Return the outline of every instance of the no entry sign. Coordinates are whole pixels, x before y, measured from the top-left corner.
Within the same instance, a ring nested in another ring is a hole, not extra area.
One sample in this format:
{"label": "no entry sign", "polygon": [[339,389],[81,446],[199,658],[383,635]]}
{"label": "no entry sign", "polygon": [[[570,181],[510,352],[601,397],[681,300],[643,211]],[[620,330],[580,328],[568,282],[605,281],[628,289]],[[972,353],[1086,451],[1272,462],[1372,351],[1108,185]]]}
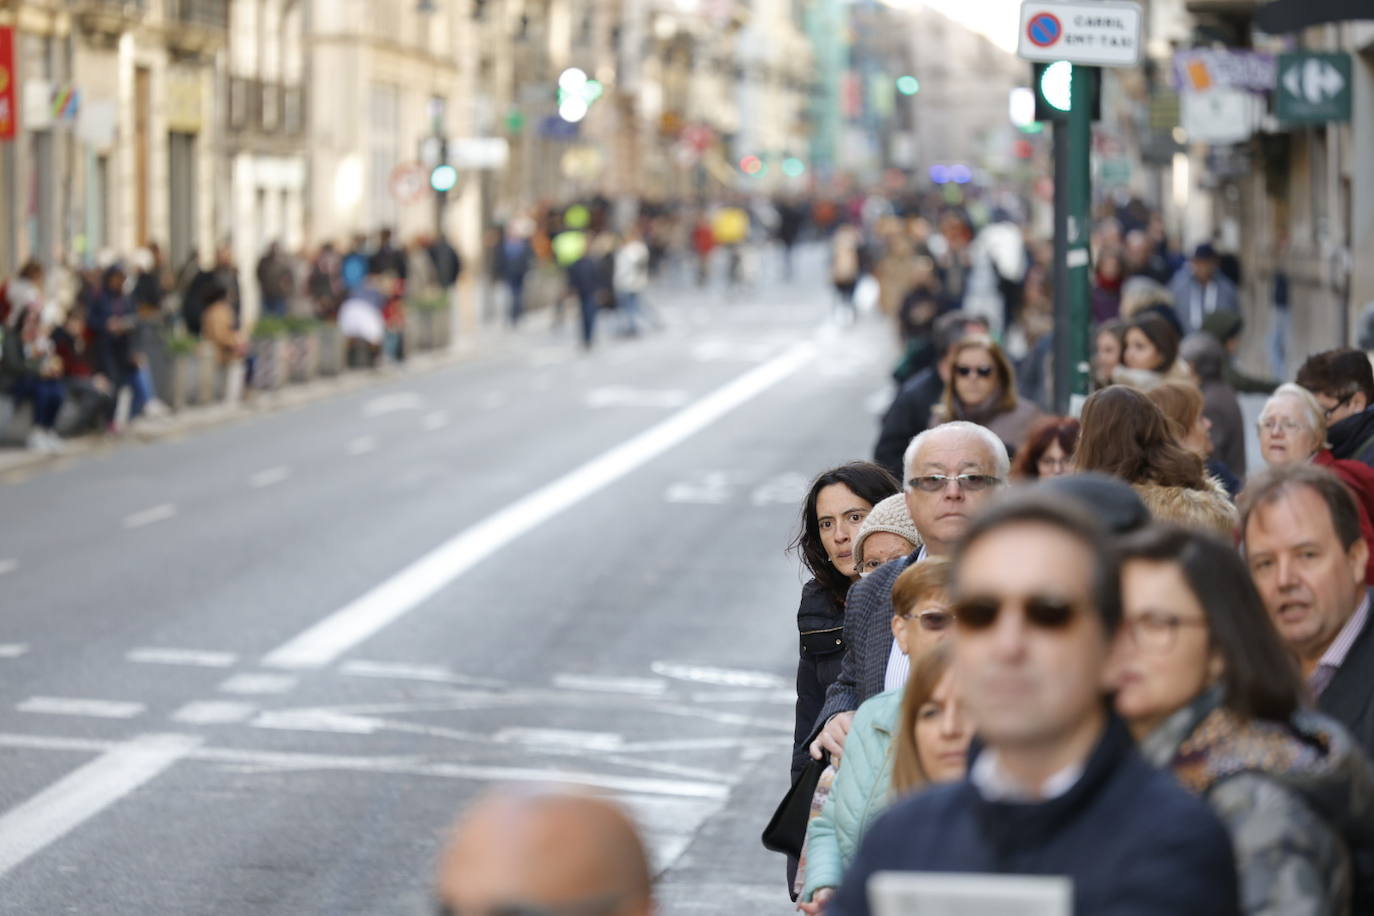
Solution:
{"label": "no entry sign", "polygon": [[1075,64],[1115,67],[1137,66],[1141,55],[1141,6],[1128,0],[1071,0],[1067,2],[1028,0],[1021,6],[1021,25],[1018,54],[1021,58],[1034,61],[1068,61]]}

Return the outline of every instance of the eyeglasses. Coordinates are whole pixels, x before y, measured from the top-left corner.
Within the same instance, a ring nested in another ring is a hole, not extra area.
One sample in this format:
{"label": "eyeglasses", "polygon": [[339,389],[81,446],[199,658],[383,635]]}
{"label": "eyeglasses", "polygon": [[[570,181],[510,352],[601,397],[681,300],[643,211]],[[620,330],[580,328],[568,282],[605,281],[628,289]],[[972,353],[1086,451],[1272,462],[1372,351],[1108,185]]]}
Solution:
{"label": "eyeglasses", "polygon": [[1339,400],[1335,405],[1327,408],[1323,408],[1323,412],[1326,419],[1330,420],[1335,412],[1343,408],[1350,402],[1355,393],[1352,392]]}
{"label": "eyeglasses", "polygon": [[1046,472],[1061,472],[1067,469],[1071,466],[1071,459],[1063,458],[1053,458],[1041,457],[1037,463],[1037,467],[1043,475]]}
{"label": "eyeglasses", "polygon": [[499,903],[479,909],[454,909],[442,901],[436,905],[435,916],[609,916],[618,911],[626,901],[625,895],[615,894],[578,902],[546,904],[518,902]]}
{"label": "eyeglasses", "polygon": [[[1022,600],[1021,605],[1026,618],[1034,627],[1044,630],[1061,630],[1067,628],[1077,615],[1075,604],[1058,596],[1044,595],[1032,595]],[[991,595],[964,598],[953,606],[953,616],[961,629],[969,631],[982,631],[994,626],[1004,605],[1011,601]]]}
{"label": "eyeglasses", "polygon": [[1260,421],[1258,425],[1261,430],[1271,433],[1271,434],[1281,429],[1286,433],[1293,433],[1301,431],[1305,429],[1304,425],[1292,420],[1285,418],[1277,418],[1271,417]]}
{"label": "eyeglasses", "polygon": [[928,610],[918,614],[908,613],[897,615],[908,621],[915,620],[923,630],[936,632],[948,629],[955,620],[955,614],[945,610]]}
{"label": "eyeglasses", "polygon": [[990,366],[980,366],[976,367],[968,366],[956,365],[955,370],[960,377],[966,378],[976,373],[981,378],[985,379],[991,377],[994,371],[994,367]]}
{"label": "eyeglasses", "polygon": [[943,490],[950,482],[954,482],[962,491],[977,492],[1002,484],[1001,479],[993,475],[973,474],[961,474],[956,476],[938,475],[929,475],[910,478],[907,486],[929,493],[934,493]]}
{"label": "eyeglasses", "polygon": [[1177,640],[1178,631],[1184,626],[1208,628],[1207,621],[1200,619],[1185,619],[1176,614],[1162,612],[1149,611],[1123,620],[1122,625],[1136,647],[1144,651],[1161,653],[1170,651]]}

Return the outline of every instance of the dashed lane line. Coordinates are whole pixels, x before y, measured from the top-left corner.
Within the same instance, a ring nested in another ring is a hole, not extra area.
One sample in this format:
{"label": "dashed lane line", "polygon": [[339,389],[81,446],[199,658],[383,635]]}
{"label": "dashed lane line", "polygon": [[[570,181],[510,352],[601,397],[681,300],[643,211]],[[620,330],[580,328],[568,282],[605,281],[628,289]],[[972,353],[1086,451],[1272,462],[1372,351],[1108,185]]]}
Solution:
{"label": "dashed lane line", "polygon": [[36,696],[17,704],[15,708],[20,712],[33,714],[78,716],[114,719],[132,719],[143,713],[146,707],[141,703],[84,698]]}
{"label": "dashed lane line", "polygon": [[233,676],[219,685],[219,691],[243,695],[267,695],[287,693],[296,686],[298,680],[295,676],[271,673],[244,673]]}
{"label": "dashed lane line", "polygon": [[172,518],[177,514],[176,506],[172,504],[161,504],[126,516],[123,522],[123,527],[130,530],[140,528]]}
{"label": "dashed lane line", "polygon": [[817,350],[812,343],[801,343],[741,376],[638,435],[461,532],[335,612],[268,654],[262,663],[273,668],[304,669],[324,667],[432,597],[450,583],[520,537],[653,460],[792,375],[812,360]]}
{"label": "dashed lane line", "polygon": [[259,471],[249,477],[249,486],[255,489],[266,488],[285,481],[290,477],[291,469],[286,466],[276,466]]}
{"label": "dashed lane line", "polygon": [[18,560],[11,558],[0,559],[0,575],[4,575],[15,571],[18,567]]}
{"label": "dashed lane line", "polygon": [[0,875],[4,875],[23,862],[160,774],[197,747],[201,739],[183,735],[145,735],[126,742],[111,745],[98,757],[0,817]]}
{"label": "dashed lane line", "polygon": [[30,650],[29,645],[25,644],[11,643],[13,644],[0,644],[0,658],[7,659],[19,658],[27,654]]}
{"label": "dashed lane line", "polygon": [[232,666],[238,658],[234,653],[158,647],[143,647],[134,649],[127,653],[126,659],[134,663],[173,665],[213,668],[227,668]]}
{"label": "dashed lane line", "polygon": [[231,701],[194,701],[186,704],[173,713],[172,719],[177,722],[194,725],[234,724],[246,721],[258,710],[254,704]]}

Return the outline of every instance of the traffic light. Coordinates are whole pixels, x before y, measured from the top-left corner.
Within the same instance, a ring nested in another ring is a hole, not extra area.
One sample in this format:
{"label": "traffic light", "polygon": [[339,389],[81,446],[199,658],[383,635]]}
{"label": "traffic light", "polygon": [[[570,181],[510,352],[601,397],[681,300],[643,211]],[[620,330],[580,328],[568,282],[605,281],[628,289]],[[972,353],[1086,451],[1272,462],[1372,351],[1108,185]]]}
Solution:
{"label": "traffic light", "polygon": [[920,88],[919,80],[914,76],[908,74],[897,77],[896,84],[897,91],[905,96],[914,96],[919,92]]}
{"label": "traffic light", "polygon": [[446,137],[436,137],[434,164],[431,169],[430,178],[430,184],[438,199],[443,200],[449,191],[453,189],[456,185],[458,177],[456,169],[448,161],[448,142]]}
{"label": "traffic light", "polygon": [[1070,107],[1070,93],[1073,78],[1086,74],[1089,80],[1091,99],[1090,120],[1095,121],[1101,120],[1100,68],[1072,65],[1065,61],[1058,61],[1051,63],[1033,63],[1031,84],[1034,94],[1035,106],[1034,117],[1037,122],[1067,120]]}

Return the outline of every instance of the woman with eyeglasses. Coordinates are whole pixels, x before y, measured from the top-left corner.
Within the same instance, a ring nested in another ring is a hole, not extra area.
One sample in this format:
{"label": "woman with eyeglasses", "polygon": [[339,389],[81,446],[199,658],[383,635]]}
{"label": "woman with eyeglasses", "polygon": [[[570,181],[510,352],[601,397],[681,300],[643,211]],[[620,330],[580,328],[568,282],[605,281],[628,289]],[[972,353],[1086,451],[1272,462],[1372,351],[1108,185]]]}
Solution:
{"label": "woman with eyeglasses", "polygon": [[940,650],[940,644],[952,631],[953,618],[948,609],[949,560],[931,557],[908,568],[893,586],[894,609],[904,608],[893,617],[893,634],[906,657],[915,660],[904,686],[877,695],[859,706],[852,724],[843,761],[819,814],[808,825],[798,909],[811,914],[820,913],[855,855],[866,829],[896,798],[931,783],[957,780],[964,775],[966,751],[972,732],[959,707],[948,671],[948,655]]}
{"label": "woman with eyeglasses", "polygon": [[[1374,548],[1374,470],[1358,461],[1336,459],[1326,444],[1327,415],[1311,393],[1295,384],[1289,383],[1279,386],[1265,404],[1258,421],[1261,455],[1269,466],[1280,466],[1308,461],[1327,468],[1339,477],[1351,491],[1360,510],[1361,528],[1366,541]],[[1374,585],[1374,550],[1372,550],[1367,570],[1366,584]]]}
{"label": "woman with eyeglasses", "polygon": [[857,575],[864,577],[891,561],[911,554],[922,545],[922,539],[911,518],[906,505],[904,494],[898,493],[883,500],[875,506],[863,523],[855,540],[853,554]]}
{"label": "woman with eyeglasses", "polygon": [[1081,416],[1081,432],[1075,461],[1078,472],[1094,471],[1111,475],[1131,485],[1156,520],[1203,528],[1230,539],[1240,519],[1222,484],[1207,475],[1201,458],[1177,442],[1162,411],[1142,391],[1116,384],[1091,395],[1084,404]]}
{"label": "woman with eyeglasses", "polygon": [[1018,452],[1011,471],[1012,479],[1023,483],[1063,476],[1074,473],[1074,454],[1076,450],[1080,431],[1079,420],[1069,417],[1050,416],[1041,419],[1032,427],[1023,446]]}
{"label": "woman with eyeglasses", "polygon": [[1123,620],[1115,640],[1109,671],[1117,689],[1114,703],[1149,761],[1170,770],[1183,786],[1206,800],[1229,829],[1234,843],[1245,914],[1350,914],[1355,872],[1351,858],[1374,853],[1374,770],[1346,730],[1337,722],[1305,707],[1305,691],[1298,669],[1272,625],[1243,560],[1228,544],[1182,528],[1155,526],[1125,540],[1122,546]]}
{"label": "woman with eyeglasses", "polygon": [[1017,398],[1014,369],[1000,346],[990,338],[980,335],[967,337],[954,346],[950,365],[951,383],[946,386],[943,401],[932,410],[931,427],[954,421],[969,421],[988,428],[1002,440],[1010,456],[1014,455],[1025,441],[1032,425],[1041,415],[1040,409],[1031,401]]}

